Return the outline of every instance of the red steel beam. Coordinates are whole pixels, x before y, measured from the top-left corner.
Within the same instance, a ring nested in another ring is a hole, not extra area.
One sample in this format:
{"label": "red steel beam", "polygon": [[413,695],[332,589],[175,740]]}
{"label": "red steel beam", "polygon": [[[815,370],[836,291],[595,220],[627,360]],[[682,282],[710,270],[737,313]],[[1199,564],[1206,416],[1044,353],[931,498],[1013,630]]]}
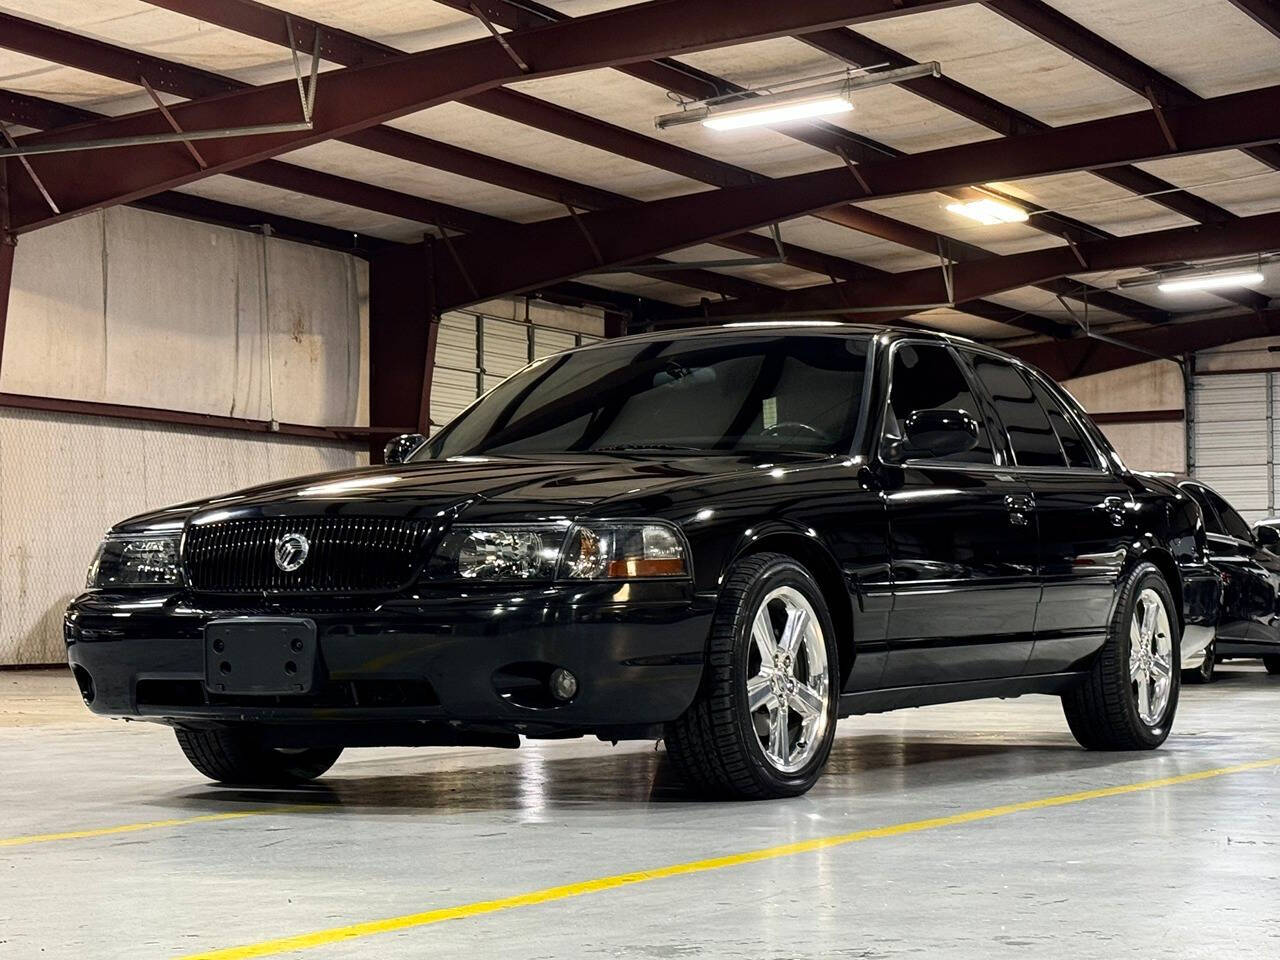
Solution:
{"label": "red steel beam", "polygon": [[[865,137],[858,137],[855,145],[848,144],[849,131],[821,122],[783,124],[772,128],[779,133],[856,162],[866,162],[905,155],[900,151]],[[718,93],[743,92],[746,88],[670,59],[617,69],[685,96],[697,98],[707,95],[708,89]],[[509,0],[489,0],[486,7],[499,23],[513,27],[537,17],[548,22],[563,22],[568,16],[530,0],[514,3]],[[855,207],[841,207],[814,215],[884,239],[901,242],[892,230],[904,226],[886,218],[876,218]],[[1097,238],[1100,232],[1086,224],[1043,210],[1032,216],[1031,225],[1055,235],[1069,237],[1073,240]],[[883,47],[888,55],[869,62],[898,61],[900,66],[915,63]],[[937,249],[937,235],[914,229],[915,234],[928,236],[927,245],[919,248],[932,252]],[[440,0],[450,6],[468,13],[471,9],[470,0]],[[958,199],[970,199],[977,195],[964,187],[955,192]],[[486,93],[490,103],[509,91],[497,90]],[[841,31],[815,31],[817,36],[828,36]],[[486,105],[474,103],[479,98],[470,98],[467,102],[485,109]],[[508,102],[508,110],[516,109]],[[645,68],[637,73],[636,66]]]}
{"label": "red steel beam", "polygon": [[[1280,309],[1256,313],[1210,317],[1170,325],[1156,329],[1145,329],[1110,335],[1142,350],[1156,351],[1170,356],[1181,355],[1258,337],[1280,335]],[[1037,366],[1056,379],[1063,380],[1127,367],[1151,361],[1149,357],[1126,348],[1097,340],[1081,339],[1065,343],[1033,344],[1010,348],[1010,352]]]}
{"label": "red steel beam", "polygon": [[[12,236],[0,232],[0,370],[3,366],[4,344],[16,245]],[[3,187],[3,177],[0,177],[0,187]]]}
{"label": "red steel beam", "polygon": [[[266,160],[230,174],[236,177],[288,191],[297,192],[430,225],[472,230],[510,226],[510,221],[358,181],[275,160]],[[26,125],[44,128],[59,126],[59,121],[79,123],[101,119],[102,115],[32,97],[14,97],[0,90],[0,119],[18,123],[21,116]],[[720,295],[762,297],[772,292],[769,286],[713,272],[691,269],[664,273],[668,281]],[[188,81],[185,66],[158,62],[169,68],[165,75],[168,83],[182,88]],[[81,60],[78,36],[67,34],[67,43],[59,48],[63,58]],[[167,192],[165,206],[172,208],[184,202]],[[625,203],[627,198],[601,191],[597,192],[612,201]],[[376,136],[384,129],[392,140],[400,131],[383,128],[366,132]],[[95,42],[95,47],[126,56],[127,52]],[[46,37],[52,29],[37,25],[36,35]],[[298,233],[295,220],[289,225],[291,233]],[[602,204],[599,196],[591,195],[597,206]]]}
{"label": "red steel beam", "polygon": [[131,421],[170,424],[241,433],[267,434],[355,444],[362,447],[374,429],[364,427],[320,426],[195,413],[188,411],[32,395],[0,393],[0,407],[104,417]]}
{"label": "red steel beam", "polygon": [[[764,179],[746,170],[693,155],[707,170],[694,169],[682,150],[509,90],[499,88],[462,101],[469,105],[573,139],[722,187]],[[1004,132],[1039,132],[1049,127],[947,79],[939,89],[926,84],[923,89],[944,105]],[[819,218],[932,254],[939,249],[940,235],[849,204],[814,213]],[[916,62],[845,29],[810,33],[801,37],[831,55],[859,65],[887,62],[892,66],[909,66]],[[704,96],[707,88],[720,91],[744,89],[725,80],[668,60],[644,65],[649,71],[637,74],[630,67],[618,69],[689,96]],[[1169,314],[1081,282],[1053,282],[1043,286],[1050,293],[1095,304],[1120,315],[1149,322],[1166,322]],[[489,0],[486,13],[498,22],[515,29],[535,19],[558,22],[567,16],[539,4]],[[1110,236],[1104,231],[1042,210],[1032,216],[1031,225],[1055,235],[1069,237],[1074,241]],[[1230,214],[1189,194],[1183,194],[1182,213],[1193,209],[1203,220],[1230,219]],[[1169,184],[1132,167],[1130,188],[1151,192],[1172,189]],[[948,254],[957,259],[972,259],[993,255],[982,248],[945,238]],[[823,149],[839,151],[843,148],[825,136],[805,141]],[[803,140],[804,125],[788,124],[776,129],[781,133]],[[471,13],[470,0],[443,0],[447,5]],[[901,152],[875,143],[875,149],[886,156],[902,156]],[[985,317],[1001,313],[997,304],[982,305]],[[252,0],[221,0],[219,6],[234,5]],[[674,156],[661,156],[661,147],[674,152]],[[1042,329],[1053,321],[1037,318]],[[921,92],[917,81],[905,85]],[[948,92],[949,96],[936,96],[937,89]],[[1013,318],[1020,321],[1024,315],[1013,312]],[[1126,178],[1117,173],[1117,183]],[[179,0],[186,7],[191,0]]]}
{"label": "red steel beam", "polygon": [[[899,84],[919,96],[1004,135],[1046,131],[1051,126],[1004,105],[947,77],[922,77]],[[1136,193],[1150,196],[1152,201],[1201,223],[1222,222],[1236,219],[1233,213],[1133,166],[1119,166],[1094,172],[1096,176]],[[847,28],[813,33],[801,38],[804,42],[829,55],[858,67],[886,62],[892,69],[917,65],[914,61]],[[1075,241],[1113,236],[1105,231],[1031,206],[1030,225]],[[1106,299],[1115,313],[1145,318],[1151,315],[1137,303],[1115,294],[1089,288],[1095,303]],[[1253,309],[1266,305],[1266,299],[1249,291],[1225,291],[1217,295],[1229,301]]]}
{"label": "red steel beam", "polygon": [[[1096,241],[1078,246],[1093,272],[1128,269],[1176,261],[1247,255],[1274,247],[1280,231],[1280,212],[1239,219],[1231,223],[1194,226]],[[793,292],[780,303],[764,305],[766,310],[781,312],[801,312],[862,307],[898,312],[898,305],[946,301],[948,289],[940,270],[932,268],[894,274],[891,282],[865,283],[855,286],[829,285]],[[1081,272],[1080,263],[1069,248],[1051,248],[957,264],[951,274],[956,301],[993,295],[1045,280]],[[716,317],[749,315],[750,306],[712,304],[709,311]]]}
{"label": "red steel beam", "polygon": [[[898,84],[926,100],[982,125],[1004,136],[1016,136],[1051,129],[1050,125],[978,92],[949,77],[921,77]],[[1119,166],[1096,172],[1097,176],[1138,194],[1151,195],[1152,201],[1203,223],[1232,219],[1229,212],[1136,167]],[[915,61],[848,28],[807,34],[799,39],[819,50],[852,65],[862,67],[885,62],[895,68],[916,65]]]}
{"label": "red steel beam", "polygon": [[9,169],[12,164],[6,159],[0,161],[0,369],[3,364],[4,345],[16,244],[16,240],[9,229]]}
{"label": "red steel beam", "polygon": [[1280,38],[1280,4],[1272,0],[1230,0],[1233,4],[1275,35]]}
{"label": "red steel beam", "polygon": [[[1153,97],[1163,109],[1202,102],[1197,94],[1084,27],[1041,0],[985,0],[985,5],[1032,33],[1144,97]],[[1245,150],[1252,156],[1275,169],[1280,169],[1280,147],[1260,146]]]}
{"label": "red steel beam", "polygon": [[[181,218],[244,230],[257,231],[267,224],[279,238],[366,257],[381,250],[399,247],[399,243],[354,235],[350,231],[180,192],[164,192],[133,202],[132,206]],[[0,121],[39,128],[92,121],[102,116],[86,110],[30,96],[0,90]],[[733,288],[733,279],[707,271],[689,271],[675,279],[677,283],[697,276],[697,287],[721,293]],[[342,181],[304,168],[293,168],[302,172],[298,178],[278,183],[284,188],[304,192],[313,174],[322,185],[326,179]],[[388,191],[380,192],[403,200],[388,208],[387,212],[412,218],[414,205],[420,198]],[[611,302],[612,292],[587,286],[583,291],[593,302],[614,311],[630,308]],[[271,183],[276,169],[288,166],[272,160],[238,172],[247,177],[260,170],[264,175],[259,182]],[[656,305],[642,297],[631,297],[632,304],[651,311]],[[749,286],[735,290],[739,295],[758,294],[770,288]],[[549,296],[560,296],[560,286],[539,292]],[[494,224],[505,223],[497,218],[490,218]],[[316,195],[324,196],[326,192],[316,189]],[[576,298],[565,295],[565,302]],[[357,184],[363,190],[368,184]],[[340,200],[354,199],[345,195]]]}
{"label": "red steel beam", "polygon": [[[1171,148],[1146,112],[1091,121],[1024,136],[961,145],[862,166],[863,178],[876,198],[933,191],[958,186],[1107,167],[1172,156],[1248,146],[1280,140],[1280,86],[1226,96],[1168,111],[1167,118],[1178,134],[1178,151]],[[802,174],[765,183],[658,200],[615,211],[584,214],[581,219],[596,241],[607,264],[619,264],[792,218],[864,196],[862,185],[844,168]],[[438,272],[442,309],[575,276],[596,266],[594,257],[582,256],[572,238],[579,226],[562,218],[528,225],[501,235],[485,234],[465,238],[456,245],[477,284],[477,295],[472,297],[456,271],[446,264]],[[1069,273],[1091,272],[1077,264]]]}
{"label": "red steel beam", "polygon": [[[363,67],[348,67],[324,73],[311,129],[294,133],[233,137],[205,141],[202,150],[209,167],[196,169],[185,152],[174,151],[169,143],[114,149],[94,157],[95,177],[83,177],[83,160],[73,153],[41,156],[41,175],[64,212],[52,215],[35,191],[18,188],[11,199],[14,228],[19,232],[239,168],[312,143],[356,133],[392,119],[512,81],[577,72],[658,56],[708,49],[955,4],[956,0],[797,0],[781,5],[769,0],[740,0],[729,18],[720,0],[651,0],[583,18],[511,33],[505,39],[533,69],[523,73],[494,38],[446,46]],[[296,122],[300,115],[297,84],[292,80],[175,105],[170,111],[181,128],[192,132],[252,121],[260,124]],[[76,139],[122,137],[162,133],[170,127],[157,111],[92,123],[77,132]],[[24,138],[27,143],[67,142],[68,135],[55,132]]]}
{"label": "red steel beam", "polygon": [[[762,182],[768,178],[515,91],[498,88],[461,100],[466,105],[700,181],[725,186]],[[413,156],[401,156],[520,191],[593,209],[630,203],[631,199],[533,171],[418,138],[384,127],[360,135],[388,134],[430,145]],[[283,13],[251,0],[153,0],[153,4],[269,42],[288,43]],[[817,214],[821,218],[865,232],[869,225],[878,234],[932,253],[938,249],[938,235],[857,208],[837,208]],[[784,243],[787,264],[849,281],[879,275],[879,271],[836,257]],[[404,55],[390,46],[336,30],[328,56],[346,65],[372,63]],[[1049,319],[1016,311],[1005,311],[995,304],[980,304],[972,308],[987,318],[1004,317],[1013,325],[1034,332],[1060,336],[1070,330]],[[535,15],[548,22],[568,19],[555,11],[492,4],[509,27],[518,27]],[[768,240],[757,235],[743,234],[722,239],[721,245],[755,256],[772,256],[775,251]],[[317,30],[324,48],[332,28],[314,21],[293,18],[294,31],[304,45],[314,42]],[[1112,294],[1111,308],[1134,317],[1158,320],[1164,315]],[[1065,285],[1068,297],[1081,298],[1081,284]],[[361,142],[362,146],[396,154],[384,144]],[[991,255],[974,246],[975,256]],[[723,87],[720,78],[708,78]],[[457,7],[471,13],[469,5]]]}

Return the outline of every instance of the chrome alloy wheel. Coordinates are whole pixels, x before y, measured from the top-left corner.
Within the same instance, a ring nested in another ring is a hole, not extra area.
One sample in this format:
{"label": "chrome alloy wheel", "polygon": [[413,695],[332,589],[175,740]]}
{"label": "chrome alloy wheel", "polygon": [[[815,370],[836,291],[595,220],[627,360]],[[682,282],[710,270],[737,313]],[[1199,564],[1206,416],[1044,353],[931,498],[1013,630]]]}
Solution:
{"label": "chrome alloy wheel", "polygon": [[1148,727],[1160,724],[1169,702],[1173,681],[1172,636],[1168,611],[1162,598],[1155,590],[1148,588],[1139,593],[1130,628],[1130,678],[1135,690],[1139,717]]}
{"label": "chrome alloy wheel", "polygon": [[823,741],[830,719],[831,681],[825,641],[819,621],[809,601],[798,590],[783,585],[766,594],[754,617],[748,654],[747,687],[748,710],[759,743],[771,765],[781,773],[796,773],[814,757]]}

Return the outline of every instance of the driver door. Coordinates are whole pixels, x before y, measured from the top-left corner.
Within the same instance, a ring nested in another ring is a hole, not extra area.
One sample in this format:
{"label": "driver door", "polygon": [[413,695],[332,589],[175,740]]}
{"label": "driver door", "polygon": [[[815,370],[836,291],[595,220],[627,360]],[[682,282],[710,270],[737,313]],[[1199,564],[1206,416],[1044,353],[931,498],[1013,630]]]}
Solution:
{"label": "driver door", "polygon": [[[882,686],[890,687],[1003,678],[1021,674],[1030,655],[1040,586],[1037,570],[1037,525],[1031,489],[1004,466],[1007,446],[1003,430],[975,400],[975,391],[953,350],[943,343],[902,341],[893,345],[889,365],[891,380],[883,421],[879,464],[887,510],[893,599],[888,628],[888,656]],[[975,449],[938,459],[901,459],[901,425],[913,412],[926,409],[945,409],[967,413],[981,425]]]}

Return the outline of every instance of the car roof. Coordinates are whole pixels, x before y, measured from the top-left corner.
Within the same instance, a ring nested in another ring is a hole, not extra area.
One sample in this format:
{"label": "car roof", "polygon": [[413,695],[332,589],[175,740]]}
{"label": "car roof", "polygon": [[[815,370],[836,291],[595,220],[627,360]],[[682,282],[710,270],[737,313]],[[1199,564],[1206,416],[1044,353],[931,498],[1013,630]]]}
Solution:
{"label": "car roof", "polygon": [[973,340],[938,331],[913,328],[825,321],[784,320],[721,324],[687,328],[669,328],[599,341],[578,349],[589,349],[621,342],[641,342],[662,340],[709,339],[750,336],[775,336],[781,333],[810,336],[874,336],[889,340],[908,338],[987,348]]}

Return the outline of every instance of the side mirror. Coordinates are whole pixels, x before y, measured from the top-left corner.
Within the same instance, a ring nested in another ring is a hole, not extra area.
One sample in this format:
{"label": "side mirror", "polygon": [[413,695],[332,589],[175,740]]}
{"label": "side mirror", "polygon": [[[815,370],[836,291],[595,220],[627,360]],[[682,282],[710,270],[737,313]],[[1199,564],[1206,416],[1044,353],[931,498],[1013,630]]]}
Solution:
{"label": "side mirror", "polygon": [[423,434],[401,434],[386,443],[384,450],[384,460],[386,464],[400,464],[406,462],[421,446],[427,442],[427,438]]}
{"label": "side mirror", "polygon": [[961,411],[941,409],[918,410],[910,415],[903,424],[904,436],[901,452],[905,458],[940,458],[966,452],[975,448],[979,440],[979,425],[973,417]]}
{"label": "side mirror", "polygon": [[1259,524],[1253,527],[1254,538],[1258,546],[1269,549],[1280,543],[1280,531],[1274,526],[1267,524]]}

